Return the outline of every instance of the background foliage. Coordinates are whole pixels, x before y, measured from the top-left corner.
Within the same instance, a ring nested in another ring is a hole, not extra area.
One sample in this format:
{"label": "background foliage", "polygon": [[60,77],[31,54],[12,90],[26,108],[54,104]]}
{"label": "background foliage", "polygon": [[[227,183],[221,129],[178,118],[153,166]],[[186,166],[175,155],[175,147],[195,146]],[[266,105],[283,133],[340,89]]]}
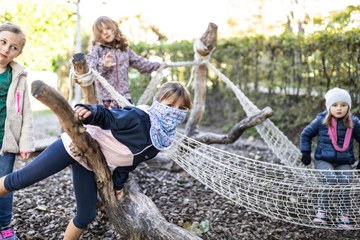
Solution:
{"label": "background foliage", "polygon": [[[212,64],[218,68],[242,90],[260,108],[269,106],[275,111],[272,119],[294,142],[298,141],[299,131],[315,117],[317,113],[325,110],[323,96],[327,90],[336,86],[347,89],[352,94],[353,104],[352,113],[359,116],[360,110],[359,80],[360,66],[360,28],[347,29],[352,11],[360,11],[359,7],[349,7],[347,11],[334,16],[323,31],[319,31],[305,36],[288,32],[278,36],[266,37],[262,35],[247,37],[227,39],[219,39],[216,49],[211,59]],[[246,116],[235,97],[218,78],[209,71],[208,76],[208,88],[206,112],[201,124],[216,126],[225,130]],[[165,56],[172,61],[189,61],[193,59],[192,50],[192,42],[183,41],[170,45],[150,45],[144,48],[145,43],[131,47],[136,51],[147,57],[152,55]],[[177,76],[179,80],[186,82],[190,78],[191,68],[181,69],[171,69],[173,76]],[[136,81],[147,82],[149,78],[140,79],[144,76],[136,76]]]}
{"label": "background foliage", "polygon": [[[293,33],[291,28],[285,27],[283,34],[275,36],[256,35],[219,39],[211,60],[212,64],[218,68],[242,90],[260,108],[270,106],[274,111],[273,121],[293,140],[297,142],[299,131],[314,118],[317,113],[324,110],[324,104],[323,95],[328,89],[336,86],[348,89],[353,99],[353,113],[359,115],[360,109],[359,105],[360,99],[359,95],[360,33],[359,28],[350,28],[357,20],[353,17],[360,13],[360,6],[349,6],[346,11],[333,15],[330,21],[326,22],[322,19],[312,19],[313,24],[321,26],[320,30],[308,35]],[[21,26],[27,35],[27,43],[20,59],[29,70],[42,70],[58,72],[60,81],[59,87],[65,96],[69,71],[68,60],[74,53],[76,23],[75,6],[72,1],[56,0],[51,1],[29,0],[0,0],[0,22],[13,22]],[[208,87],[206,113],[201,124],[210,125],[226,130],[234,124],[244,118],[245,114],[234,95],[226,87],[213,73],[208,72]],[[130,47],[140,55],[155,61],[192,61],[194,56],[192,42],[185,40],[171,43],[161,41],[153,45],[141,42]],[[137,71],[131,70],[129,76],[131,83],[133,97],[136,102],[150,81],[150,77],[139,74]],[[166,79],[187,82],[191,75],[191,68],[187,67],[167,69]],[[83,48],[87,53],[91,32],[91,28],[83,33]]]}
{"label": "background foliage", "polygon": [[35,70],[57,71],[64,62],[69,59],[68,56],[74,52],[74,41],[76,21],[75,13],[72,6],[67,1],[61,0],[44,1],[40,0],[0,0],[0,22],[11,22],[20,26],[26,34],[27,42],[23,51],[18,60],[28,67],[28,69]]}

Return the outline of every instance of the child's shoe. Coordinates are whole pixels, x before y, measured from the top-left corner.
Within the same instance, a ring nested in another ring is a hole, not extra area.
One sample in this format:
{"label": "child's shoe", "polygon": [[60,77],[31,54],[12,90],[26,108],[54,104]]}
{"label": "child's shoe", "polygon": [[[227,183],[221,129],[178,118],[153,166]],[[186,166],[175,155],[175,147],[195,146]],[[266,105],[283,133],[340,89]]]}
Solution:
{"label": "child's shoe", "polygon": [[312,220],[316,223],[327,223],[329,219],[328,218],[325,211],[321,209],[318,209],[317,213],[316,214],[314,219]]}
{"label": "child's shoe", "polygon": [[346,215],[340,215],[338,219],[338,226],[342,228],[352,228],[351,222],[348,216]]}
{"label": "child's shoe", "polygon": [[3,227],[2,229],[1,227],[0,234],[0,240],[17,240],[16,234],[15,233],[12,227]]}

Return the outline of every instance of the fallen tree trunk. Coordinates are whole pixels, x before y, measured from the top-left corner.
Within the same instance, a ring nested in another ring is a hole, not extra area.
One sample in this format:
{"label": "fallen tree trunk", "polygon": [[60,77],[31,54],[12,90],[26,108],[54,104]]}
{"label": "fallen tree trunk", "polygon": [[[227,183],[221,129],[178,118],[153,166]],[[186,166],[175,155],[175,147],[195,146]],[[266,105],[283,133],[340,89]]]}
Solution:
{"label": "fallen tree trunk", "polygon": [[83,154],[84,160],[94,172],[98,190],[105,206],[109,220],[113,225],[116,231],[123,237],[127,239],[172,239],[176,240],[191,239],[201,239],[176,225],[167,222],[150,199],[136,188],[134,184],[126,184],[130,187],[126,190],[127,194],[122,202],[117,201],[116,199],[110,170],[102,153],[97,142],[84,130],[86,130],[81,121],[76,118],[73,110],[60,93],[43,82],[38,80],[33,82],[31,91],[33,96],[51,109],[56,114],[63,129],[69,135],[73,142]]}

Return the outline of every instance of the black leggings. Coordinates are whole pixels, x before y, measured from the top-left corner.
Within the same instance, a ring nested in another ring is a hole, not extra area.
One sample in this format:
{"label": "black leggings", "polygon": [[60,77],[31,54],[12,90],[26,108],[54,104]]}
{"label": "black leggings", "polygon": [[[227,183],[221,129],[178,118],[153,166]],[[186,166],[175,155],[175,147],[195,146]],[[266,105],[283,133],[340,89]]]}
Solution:
{"label": "black leggings", "polygon": [[70,165],[72,165],[73,179],[77,209],[76,215],[73,220],[76,227],[84,230],[90,222],[95,218],[96,214],[97,191],[94,173],[88,170],[71,157],[64,148],[62,140],[58,139],[25,167],[6,176],[4,184],[7,191],[11,191],[18,190],[29,186],[59,172]]}

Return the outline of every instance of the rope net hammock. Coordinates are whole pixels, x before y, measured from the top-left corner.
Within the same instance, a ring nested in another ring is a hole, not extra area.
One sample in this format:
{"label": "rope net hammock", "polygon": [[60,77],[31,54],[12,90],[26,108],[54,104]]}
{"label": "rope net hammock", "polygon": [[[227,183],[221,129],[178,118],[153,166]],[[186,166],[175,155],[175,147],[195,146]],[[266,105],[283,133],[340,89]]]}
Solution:
{"label": "rope net hammock", "polygon": [[[166,152],[170,158],[196,179],[206,186],[234,203],[261,214],[290,223],[317,228],[334,229],[339,229],[338,218],[342,214],[349,216],[351,223],[351,229],[360,229],[360,179],[357,171],[331,171],[338,173],[325,179],[324,175],[332,173],[329,171],[304,168],[300,161],[301,151],[268,119],[261,124],[256,126],[256,130],[282,164],[277,164],[253,159],[234,154],[197,141],[178,132],[174,146]],[[250,116],[261,111],[245,95],[242,91],[217,69],[209,63],[208,58],[200,61],[169,63],[168,67],[189,66],[205,64],[233,91],[247,115]],[[137,104],[145,104],[151,99],[163,78],[162,69],[159,69],[152,79]],[[95,80],[96,79],[113,93],[121,106],[129,105],[122,96],[115,92],[103,77],[91,69]],[[315,223],[313,219],[320,203],[325,205],[328,221],[323,224]]]}

